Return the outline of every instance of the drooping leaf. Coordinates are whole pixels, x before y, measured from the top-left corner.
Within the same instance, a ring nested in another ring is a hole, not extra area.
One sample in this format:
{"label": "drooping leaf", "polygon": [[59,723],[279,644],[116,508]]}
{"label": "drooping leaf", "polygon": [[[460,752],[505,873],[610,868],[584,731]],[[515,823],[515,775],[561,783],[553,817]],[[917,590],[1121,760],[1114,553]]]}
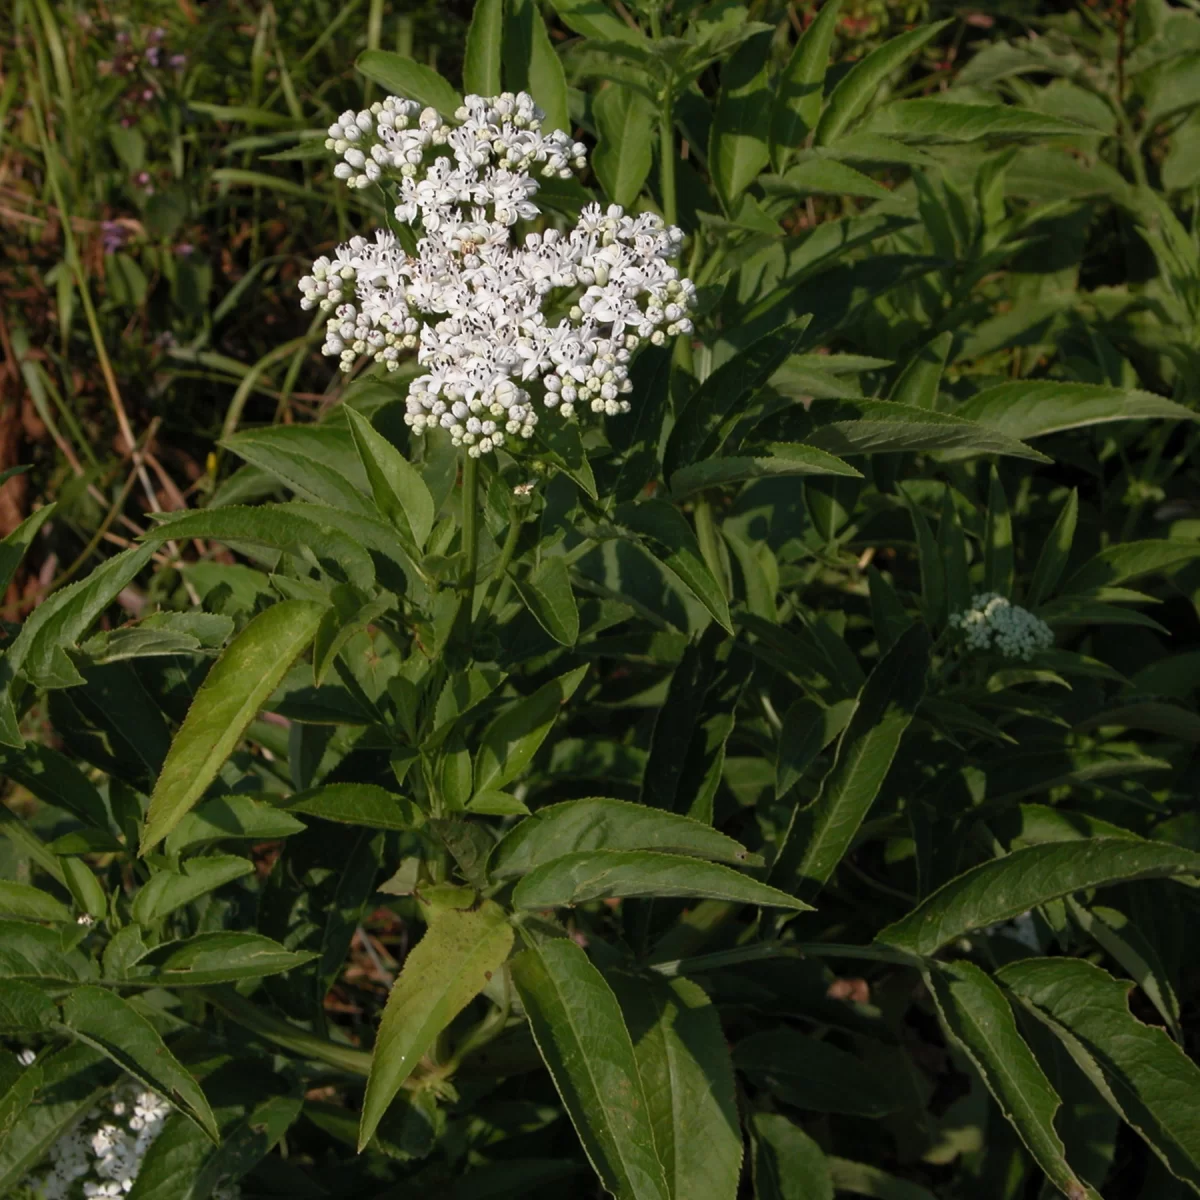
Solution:
{"label": "drooping leaf", "polygon": [[579,612],[573,593],[566,561],[562,556],[546,556],[527,578],[514,577],[514,583],[526,606],[544,630],[560,644],[570,646],[576,643],[579,633]]}
{"label": "drooping leaf", "polygon": [[903,736],[924,694],[931,642],[923,624],[907,629],[874,669],[860,692],[854,711],[840,738],[834,762],[814,803],[794,813],[772,872],[772,879],[810,899],[831,876],[850,845],[884,781]]}
{"label": "drooping leaf", "polygon": [[595,850],[631,851],[650,850],[717,860],[722,862],[755,865],[762,861],[739,843],[699,821],[663,810],[616,799],[597,798],[567,801],[542,808],[509,831],[491,853],[490,874],[497,879],[515,878],[566,855]]}
{"label": "drooping leaf", "polygon": [[390,93],[412,99],[439,112],[443,117],[452,118],[462,103],[461,97],[449,83],[433,69],[396,52],[380,50],[366,50],[358,56],[355,66],[363,75],[386,88]]}
{"label": "drooping leaf", "polygon": [[681,512],[667,502],[653,498],[637,503],[619,504],[613,515],[619,525],[637,535],[660,562],[705,608],[721,626],[732,632],[727,602],[720,586],[705,562],[695,535]]}
{"label": "drooping leaf", "polygon": [[923,955],[931,955],[958,936],[1019,915],[1040,904],[1077,891],[1128,880],[1200,874],[1200,854],[1168,844],[1113,837],[1096,837],[1084,841],[1051,843],[1030,846],[976,866],[942,886],[908,914],[882,931],[876,940]]}
{"label": "drooping leaf", "polygon": [[165,837],[202,796],[244,732],[296,658],[312,640],[325,608],[321,604],[299,600],[286,600],[272,606],[251,621],[230,644],[204,680],[169,751],[152,796],[139,851],[144,854]]}
{"label": "drooping leaf", "polygon": [[191,1074],[176,1059],[148,1019],[114,992],[96,986],[84,986],[73,991],[63,1004],[63,1023],[78,1040],[99,1051],[141,1082],[161,1095],[175,1108],[190,1118],[216,1143],[219,1137],[216,1120],[202,1089]]}
{"label": "drooping leaf", "polygon": [[655,1149],[654,1133],[631,1038],[612,990],[578,945],[568,939],[554,939],[531,946],[513,960],[512,973],[538,1047],[592,1165],[607,1190],[620,1200],[670,1200],[672,1195]]}
{"label": "drooping leaf", "polygon": [[732,1063],[715,1006],[698,984],[680,977],[669,981],[653,974],[640,976],[614,971],[606,976],[618,999],[628,1028],[654,1134],[654,1145],[672,1197],[705,1196],[717,1200],[735,1200],[742,1158],[742,1139],[739,1126]]}
{"label": "drooping leaf", "polygon": [[984,454],[998,454],[1041,462],[1048,461],[1046,457],[1009,434],[979,421],[968,421],[960,412],[948,413],[881,400],[843,398],[827,413],[823,402],[813,404],[811,411],[821,421],[804,437],[807,443],[843,457],[866,454],[930,452],[961,458]]}
{"label": "drooping leaf", "polygon": [[1061,1105],[1060,1099],[1019,1030],[1015,1017],[1001,989],[979,968],[966,960],[927,971],[924,977],[948,1034],[969,1057],[1007,1119],[1013,1125],[1025,1146],[1046,1175],[1064,1195],[1098,1200],[1098,1194],[1079,1179],[1067,1162],[1065,1148],[1055,1128],[1055,1116]]}
{"label": "drooping leaf", "polygon": [[1102,588],[1112,588],[1148,574],[1171,571],[1200,558],[1200,543],[1171,540],[1147,540],[1118,544],[1102,550],[1070,576],[1059,591],[1063,594],[1076,594]]}
{"label": "drooping leaf", "polygon": [[373,512],[362,467],[354,451],[354,444],[345,430],[323,427],[282,425],[238,432],[223,442],[224,446],[279,480],[300,499],[366,515]]}
{"label": "drooping leaf", "polygon": [[203,538],[291,553],[302,553],[306,547],[319,559],[337,565],[349,582],[367,590],[375,583],[375,567],[366,544],[340,533],[335,510],[323,506],[289,504],[221,507],[167,515],[146,537],[153,549],[170,539]]}
{"label": "drooping leaf", "polygon": [[712,898],[738,903],[801,910],[811,907],[795,898],[724,865],[676,855],[647,851],[588,850],[553,859],[525,875],[513,892],[513,904],[520,908],[545,909],[578,904],[594,899],[639,896]]}
{"label": "drooping leaf", "polygon": [[1020,960],[1001,969],[996,976],[1033,1014],[1046,1023],[1106,1100],[1147,1143],[1173,1174],[1200,1191],[1200,1113],[1194,1099],[1200,1092],[1200,1070],[1162,1029],[1145,1025],[1131,1014],[1127,1000],[1132,984],[1114,979],[1100,968],[1077,958]]}
{"label": "drooping leaf", "polygon": [[458,1013],[483,989],[491,975],[502,966],[513,943],[513,931],[500,907],[486,900],[477,910],[446,910],[437,915],[416,947],[410,952],[388,998],[375,1047],[359,1132],[359,1150],[370,1141],[393,1098],[436,1038]]}

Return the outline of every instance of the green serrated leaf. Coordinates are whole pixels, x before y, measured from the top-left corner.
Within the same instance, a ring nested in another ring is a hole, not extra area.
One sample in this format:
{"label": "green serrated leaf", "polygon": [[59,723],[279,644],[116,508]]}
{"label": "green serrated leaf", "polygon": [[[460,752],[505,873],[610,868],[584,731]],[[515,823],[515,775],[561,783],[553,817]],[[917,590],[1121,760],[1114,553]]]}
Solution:
{"label": "green serrated leaf", "polygon": [[639,896],[712,898],[742,904],[801,910],[811,907],[796,898],[723,865],[680,856],[647,851],[588,850],[556,858],[528,872],[514,890],[512,903],[519,908],[544,909],[580,904],[595,899]]}
{"label": "green serrated leaf", "polygon": [[102,1053],[135,1078],[164,1097],[172,1106],[195,1122],[215,1144],[219,1139],[217,1123],[204,1093],[193,1077],[173,1055],[148,1019],[113,992],[100,987],[86,986],[74,990],[63,1003],[63,1023],[74,1037]]}
{"label": "green serrated leaf", "polygon": [[200,799],[247,728],[293,662],[313,638],[326,606],[301,600],[285,600],[267,609],[244,628],[210,670],[171,746],[152,795],[139,851],[144,854],[162,840]]}
{"label": "green serrated leaf", "polygon": [[942,886],[908,914],[882,931],[876,940],[922,955],[931,955],[957,937],[1019,915],[1040,904],[1081,890],[1129,880],[1200,874],[1200,854],[1168,844],[1113,837],[1096,837],[1085,841],[1052,843],[1028,847],[975,867]]}
{"label": "green serrated leaf", "polygon": [[585,1152],[605,1188],[619,1200],[670,1200],[672,1195],[655,1149],[654,1133],[630,1036],[614,993],[580,947],[568,939],[554,939],[531,946],[513,959],[512,973],[539,1050],[579,1136]]}
{"label": "green serrated leaf", "polygon": [[477,910],[447,910],[439,913],[405,961],[403,969],[389,994],[373,1055],[359,1130],[360,1151],[371,1139],[395,1095],[442,1030],[485,987],[492,974],[502,966],[513,943],[513,931],[500,907],[486,900]]}
{"label": "green serrated leaf", "polygon": [[563,856],[589,850],[649,850],[691,856],[751,866],[761,864],[759,856],[751,854],[744,846],[700,821],[658,809],[616,799],[596,798],[567,801],[544,807],[509,831],[491,854],[490,875],[497,880],[518,877]]}

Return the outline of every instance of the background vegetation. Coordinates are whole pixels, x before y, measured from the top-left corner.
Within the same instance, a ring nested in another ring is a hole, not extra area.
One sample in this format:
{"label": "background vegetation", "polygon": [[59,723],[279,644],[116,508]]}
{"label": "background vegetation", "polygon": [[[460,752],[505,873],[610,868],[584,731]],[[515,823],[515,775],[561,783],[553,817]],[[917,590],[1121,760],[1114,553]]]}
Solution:
{"label": "background vegetation", "polygon": [[[588,0],[395,7],[383,2],[65,4],[13,0],[0,44],[0,471],[0,568],[4,594],[0,880],[0,1194],[20,1193],[51,1145],[128,1072],[175,1105],[131,1197],[410,1195],[793,1200],[824,1197],[1169,1200],[1200,1190],[1196,919],[1200,657],[1200,242],[1200,5],[1153,0],[957,5],[899,0],[605,6]],[[583,186],[545,189],[551,220],[569,219],[589,197],[658,210],[682,227],[701,306],[692,343],[642,354],[631,416],[481,468],[477,505],[448,447],[409,439],[396,380],[332,372],[294,285],[316,256],[384,221],[383,197],[342,187],[320,139],[338,113],[393,90],[433,103],[457,91],[525,88],[590,145]],[[1029,608],[1057,638],[1028,661],[969,651],[950,619],[987,591]],[[209,670],[210,738],[184,721]]]}

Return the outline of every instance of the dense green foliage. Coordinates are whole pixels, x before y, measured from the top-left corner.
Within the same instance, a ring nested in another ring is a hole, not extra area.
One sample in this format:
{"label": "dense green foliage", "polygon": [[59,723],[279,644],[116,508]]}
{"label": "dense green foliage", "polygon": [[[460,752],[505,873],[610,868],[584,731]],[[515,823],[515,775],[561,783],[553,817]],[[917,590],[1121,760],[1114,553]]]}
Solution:
{"label": "dense green foliage", "polygon": [[[0,1195],[18,1195],[48,1149],[126,1075],[161,1094],[174,1110],[146,1155],[129,1200],[242,1196],[830,1200],[836,1193],[894,1200],[1174,1200],[1200,1191],[1197,959],[1200,699],[1200,6],[1000,4],[938,19],[937,4],[764,4],[479,0],[468,24],[432,5],[397,37],[379,5],[263,7],[248,31],[148,12],[123,50],[137,65],[116,80],[103,25],[69,42],[45,0],[21,0],[2,94],[7,159],[55,214],[87,212],[71,237],[12,239],[9,278],[55,303],[5,309],[6,345],[52,438],[31,475],[50,497],[0,542],[0,580],[41,603],[9,625],[0,664],[0,831]],[[437,431],[414,438],[402,418],[412,364],[332,380],[292,285],[314,255],[388,217],[383,194],[336,183],[322,128],[367,90],[419,99],[524,88],[590,146],[590,173],[543,189],[546,225],[563,226],[593,199],[659,212],[686,232],[681,265],[699,288],[695,334],[638,352],[629,415],[544,425],[529,450],[463,459]],[[111,108],[158,43],[187,55],[128,125]],[[137,228],[105,251],[97,222],[137,205]],[[171,463],[191,464],[192,488],[161,485]]]}

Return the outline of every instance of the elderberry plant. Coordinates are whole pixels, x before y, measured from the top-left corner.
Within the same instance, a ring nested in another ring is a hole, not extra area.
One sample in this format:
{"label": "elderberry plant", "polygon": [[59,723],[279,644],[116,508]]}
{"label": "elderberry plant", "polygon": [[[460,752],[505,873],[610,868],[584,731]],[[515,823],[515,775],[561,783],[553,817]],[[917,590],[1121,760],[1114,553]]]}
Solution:
{"label": "elderberry plant", "polygon": [[[0,755],[24,815],[0,809],[11,850],[0,883],[0,1035],[37,1061],[0,1051],[0,1192],[80,1161],[78,1134],[131,1078],[171,1107],[131,1181],[128,1200],[203,1200],[235,1182],[245,1196],[692,1200],[845,1195],[1170,1200],[1200,1188],[1193,980],[1185,935],[1196,917],[1195,702],[1197,304],[1190,70],[1197,16],[1145,2],[1121,28],[1061,22],[981,48],[944,89],[908,69],[925,46],[947,55],[975,25],[925,24],[829,71],[841,10],[828,0],[797,27],[769,6],[555,3],[555,36],[527,0],[477,0],[461,88],[406,56],[368,49],[357,65],[387,96],[342,114],[300,157],[359,231],[300,284],[315,323],[295,368],[335,376],[319,422],[270,422],[274,394],[228,418],[210,493],[42,602],[0,657]],[[4,569],[35,540],[47,511],[4,542]]]}

